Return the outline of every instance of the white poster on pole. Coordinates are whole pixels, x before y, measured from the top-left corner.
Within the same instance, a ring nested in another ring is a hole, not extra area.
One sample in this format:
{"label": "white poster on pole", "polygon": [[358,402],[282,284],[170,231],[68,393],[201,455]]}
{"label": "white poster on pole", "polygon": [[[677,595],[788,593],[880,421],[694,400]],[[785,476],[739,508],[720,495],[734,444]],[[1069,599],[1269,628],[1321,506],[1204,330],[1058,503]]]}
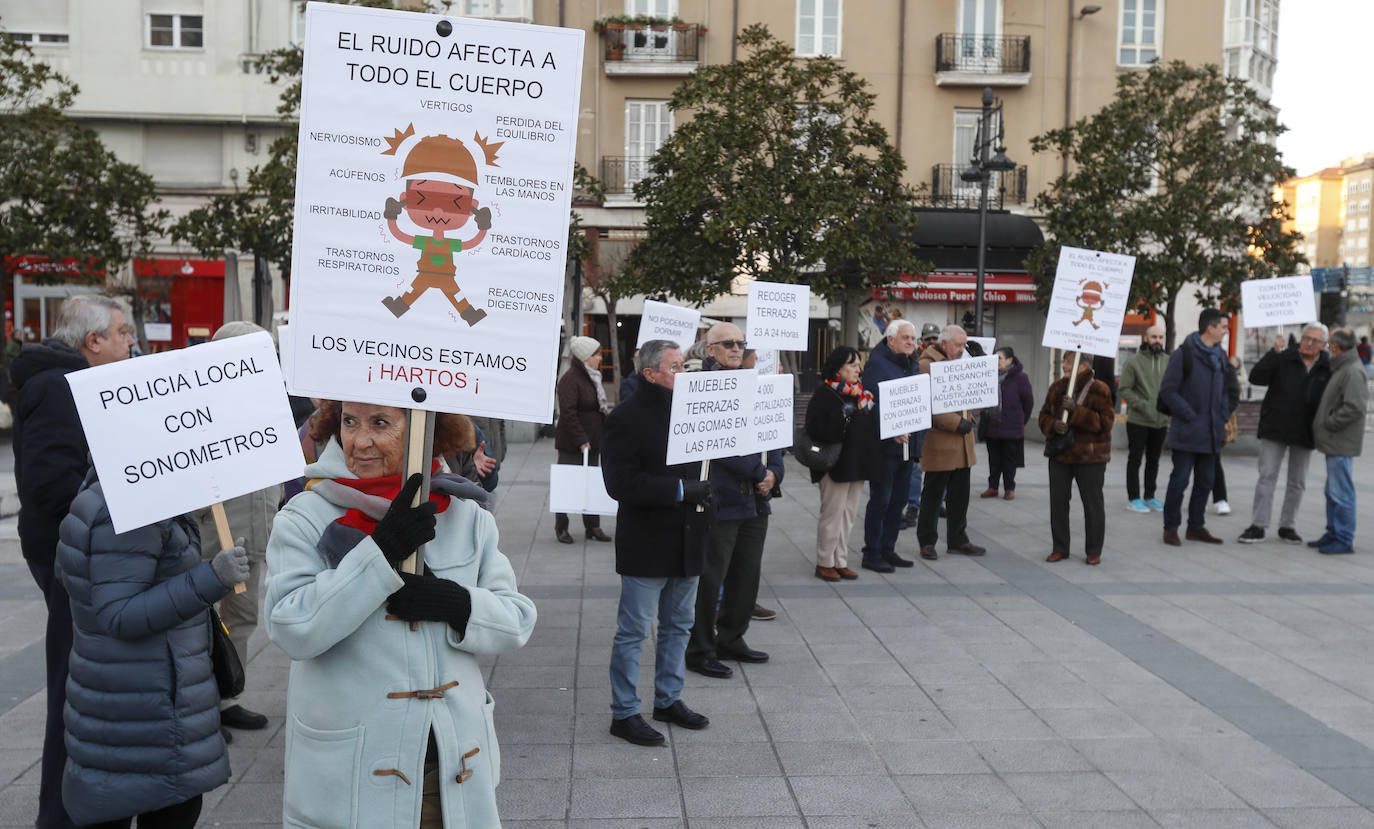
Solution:
{"label": "white poster on pole", "polygon": [[550,470],[549,511],[557,513],[615,515],[619,504],[607,494],[600,467],[557,464],[551,464]]}
{"label": "white poster on pole", "polygon": [[953,361],[933,362],[930,366],[932,413],[939,414],[956,411],[975,410],[998,405],[1000,392],[998,380],[997,357],[993,356],[974,357]]}
{"label": "white poster on pole", "polygon": [[745,454],[756,450],[750,443],[749,430],[758,375],[755,371],[746,369],[684,373],[677,375],[674,385],[666,461],[669,465]]}
{"label": "white poster on pole", "polygon": [[755,370],[761,375],[772,375],[777,374],[780,370],[777,358],[777,351],[770,349],[764,349],[756,352]]}
{"label": "white poster on pole", "polygon": [[270,334],[260,332],[81,370],[67,377],[117,534],[302,476],[305,465]]}
{"label": "white poster on pole", "polygon": [[929,429],[931,425],[932,406],[931,393],[931,375],[920,374],[878,383],[880,438],[884,440],[904,434]]}
{"label": "white poster on pole", "polygon": [[695,342],[701,314],[698,310],[669,304],[645,299],[636,348],[653,339],[666,339],[677,343],[684,352]]}
{"label": "white poster on pole", "polygon": [[1041,345],[1045,347],[1084,352],[1115,358],[1118,352],[1120,335],[1125,315],[1130,309],[1128,303],[1135,262],[1134,256],[1095,251],[1065,246],[1061,248]]}
{"label": "white poster on pole", "polygon": [[749,429],[749,437],[752,442],[746,445],[743,450],[734,454],[745,454],[783,448],[791,446],[793,441],[793,376],[785,374],[757,375],[752,417]]}
{"label": "white poster on pole", "polygon": [[321,3],[309,3],[306,18],[290,307],[293,331],[288,371],[298,394],[539,422],[552,420],[585,31]]}
{"label": "white poster on pole", "polygon": [[751,347],[798,351],[806,351],[808,346],[808,315],[810,300],[809,287],[805,285],[752,281],[748,284],[747,305],[746,338]]}
{"label": "white poster on pole", "polygon": [[1243,326],[1249,328],[1296,324],[1301,325],[1314,321],[1318,318],[1312,276],[1305,275],[1279,278],[1246,281],[1241,284]]}
{"label": "white poster on pole", "polygon": [[[995,349],[995,338],[991,337],[987,337],[970,336],[966,339],[970,343],[977,343],[982,350],[984,356],[992,355]],[[963,357],[969,357],[973,356],[966,347]]]}

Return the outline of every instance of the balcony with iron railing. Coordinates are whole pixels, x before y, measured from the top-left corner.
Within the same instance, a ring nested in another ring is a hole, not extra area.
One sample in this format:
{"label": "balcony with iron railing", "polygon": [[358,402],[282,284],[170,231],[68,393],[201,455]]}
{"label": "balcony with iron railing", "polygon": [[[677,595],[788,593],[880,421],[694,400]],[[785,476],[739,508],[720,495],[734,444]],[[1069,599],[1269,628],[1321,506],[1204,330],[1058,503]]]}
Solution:
{"label": "balcony with iron railing", "polygon": [[601,31],[605,72],[609,76],[637,75],[642,76],[684,76],[692,73],[698,67],[700,38],[706,30],[698,24],[676,23],[649,24],[645,23],[606,23]]}
{"label": "balcony with iron railing", "polygon": [[600,182],[604,190],[605,203],[609,205],[618,204],[622,206],[637,203],[633,192],[635,184],[648,175],[651,170],[650,157],[607,156],[601,159],[600,170]]}
{"label": "balcony with iron railing", "polygon": [[1030,36],[977,35],[942,33],[936,37],[936,86],[973,86],[1016,87],[1028,85],[1030,77]]}
{"label": "balcony with iron railing", "polygon": [[[970,165],[937,164],[932,166],[931,187],[924,201],[933,206],[950,208],[975,209],[979,208],[980,183],[964,181],[960,174]],[[1027,167],[1022,165],[1011,171],[989,173],[988,207],[995,210],[1006,209],[1007,205],[1027,203]]]}

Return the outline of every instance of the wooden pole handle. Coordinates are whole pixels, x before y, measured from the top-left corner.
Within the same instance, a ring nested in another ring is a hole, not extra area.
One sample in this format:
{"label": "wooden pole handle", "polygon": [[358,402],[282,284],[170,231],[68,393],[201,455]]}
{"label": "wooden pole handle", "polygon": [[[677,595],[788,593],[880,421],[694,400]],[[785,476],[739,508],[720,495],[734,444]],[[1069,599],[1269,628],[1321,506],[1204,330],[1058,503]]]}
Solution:
{"label": "wooden pole handle", "polygon": [[[235,546],[233,540],[230,528],[224,508],[223,502],[213,504],[211,509],[217,533],[218,541],[222,549],[230,549]],[[233,585],[233,593],[238,594],[246,593],[246,584],[241,582]]]}

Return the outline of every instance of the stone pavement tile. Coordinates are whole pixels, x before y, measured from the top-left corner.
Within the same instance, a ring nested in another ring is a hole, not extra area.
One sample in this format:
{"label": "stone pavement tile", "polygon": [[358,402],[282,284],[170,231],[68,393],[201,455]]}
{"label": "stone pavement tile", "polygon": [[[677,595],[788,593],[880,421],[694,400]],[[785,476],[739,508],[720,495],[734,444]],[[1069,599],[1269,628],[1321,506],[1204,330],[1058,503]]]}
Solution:
{"label": "stone pavement tile", "polygon": [[1041,829],[1044,825],[1028,813],[1021,813],[983,814],[961,813],[921,813],[922,824],[929,829]]}
{"label": "stone pavement tile", "polygon": [[1107,708],[1059,709],[1043,709],[1036,712],[1057,734],[1067,739],[1118,737],[1150,737],[1151,733],[1119,708]]}
{"label": "stone pavement tile", "polygon": [[1104,773],[1123,791],[1146,810],[1210,810],[1243,809],[1246,805],[1217,781],[1198,770],[1185,767],[1148,770],[1111,771]]}
{"label": "stone pavement tile", "polygon": [[843,665],[826,667],[826,670],[836,687],[845,693],[854,688],[864,687],[909,688],[915,691],[917,683],[903,664],[894,661],[888,664],[871,664],[862,666],[862,671],[855,671],[853,666]]}
{"label": "stone pavement tile", "polygon": [[793,711],[789,712],[765,712],[763,718],[771,741],[798,741],[811,742],[841,740],[852,737],[858,730],[858,722],[846,711],[831,711],[821,715],[816,712]]}
{"label": "stone pavement tile", "polygon": [[[1320,735],[1277,735],[1266,737],[1265,743],[1291,761],[1306,769],[1331,768],[1361,768],[1374,769],[1374,753],[1367,747],[1336,732],[1330,732]],[[1369,775],[1374,778],[1374,770]]]}
{"label": "stone pavement tile", "polygon": [[[766,743],[740,743],[723,752],[718,745],[706,744],[691,744],[683,740],[677,742],[674,747],[678,774],[684,777],[749,776],[782,776],[783,772],[772,744]],[[816,745],[810,744],[814,751]]]}
{"label": "stone pavement tile", "polygon": [[570,715],[574,712],[575,694],[569,689],[551,688],[503,688],[493,689],[498,719],[509,713],[513,715],[557,714]]}
{"label": "stone pavement tile", "polygon": [[[926,825],[912,813],[905,815],[877,815],[862,811],[846,816],[807,816],[805,825],[810,829],[854,829],[859,826],[865,829],[919,829]],[[693,820],[693,828],[697,827],[697,822]]]}
{"label": "stone pavement tile", "polygon": [[[236,764],[236,758],[231,757],[231,768],[235,770],[234,782],[253,783],[272,783],[280,785],[284,780],[284,753],[276,750],[256,750],[244,758],[248,761],[241,765]],[[230,745],[231,754],[236,746]]]}
{"label": "stone pavement tile", "polygon": [[4,746],[6,750],[17,749],[42,749],[46,715],[46,695],[40,688],[38,692],[31,695],[4,713],[0,718],[0,733],[4,733]]}
{"label": "stone pavement tile", "polygon": [[993,770],[1000,773],[1013,772],[1061,772],[1086,771],[1094,768],[1085,757],[1078,753],[1069,742],[1057,739],[1044,740],[987,740],[974,743],[974,747]]}
{"label": "stone pavement tile", "polygon": [[1036,816],[1044,826],[1056,829],[1158,829],[1158,825],[1152,817],[1143,811],[1076,811],[1074,812],[1037,812]]}
{"label": "stone pavement tile", "polygon": [[1066,708],[1102,708],[1111,707],[1113,703],[1091,686],[1079,679],[1069,682],[1039,683],[1020,681],[1007,683],[1007,688],[1023,705],[1035,709]]}
{"label": "stone pavement tile", "polygon": [[38,784],[41,773],[41,749],[20,749],[10,750],[0,751],[0,787],[14,783],[25,784]]}
{"label": "stone pavement tile", "polygon": [[[1229,810],[1179,810],[1149,813],[1158,824],[1166,829],[1263,829],[1276,826],[1263,813],[1249,809],[1233,809]],[[1303,829],[1309,829],[1305,824]]]}
{"label": "stone pavement tile", "polygon": [[572,665],[556,666],[523,666],[502,662],[493,672],[491,685],[497,688],[549,688],[572,687],[574,680],[574,669]]}
{"label": "stone pavement tile", "polygon": [[894,776],[895,779],[920,816],[929,813],[1021,813],[1028,809],[1006,784],[995,774],[944,774],[938,775]]}
{"label": "stone pavement tile", "polygon": [[[714,818],[692,817],[690,824],[693,829],[805,829],[808,825],[802,817],[732,817]],[[814,828],[817,824],[813,821],[810,826]]]}
{"label": "stone pavement tile", "polygon": [[989,767],[970,744],[961,740],[918,740],[894,742],[875,742],[873,746],[891,774],[898,775],[955,774],[976,774],[989,772]]}
{"label": "stone pavement tile", "polygon": [[504,668],[515,667],[537,667],[556,666],[560,667],[573,665],[578,659],[577,652],[569,648],[550,645],[527,645],[500,657],[500,666]]}
{"label": "stone pavement tile", "polygon": [[230,786],[221,799],[212,807],[207,804],[200,820],[207,824],[268,823],[281,821],[283,788],[280,781],[276,783],[240,783]]}
{"label": "stone pavement tile", "polygon": [[[571,742],[573,733],[573,721],[564,714],[525,714],[503,713],[498,706],[495,716],[496,731],[499,740],[503,745],[508,744],[534,743],[541,744]],[[607,715],[603,727],[608,729],[610,719]]]}
{"label": "stone pavement tile", "polygon": [[838,777],[884,775],[888,772],[871,745],[865,742],[840,740],[821,743],[813,742],[774,742],[771,746],[781,760],[783,770],[789,777],[832,775]]}
{"label": "stone pavement tile", "polygon": [[1148,703],[1119,704],[1120,709],[1155,735],[1164,738],[1191,737],[1240,736],[1244,733],[1233,724],[1202,706],[1195,703],[1181,706],[1166,706]]}
{"label": "stone pavement tile", "polygon": [[[983,664],[965,655],[955,660],[939,660],[925,656],[921,642],[910,643],[912,662],[907,668],[921,686],[940,686],[947,683],[953,685],[994,683],[996,679]],[[899,652],[903,645],[893,644],[893,650]]]}
{"label": "stone pavement tile", "polygon": [[38,800],[38,785],[10,785],[0,789],[0,826],[9,827],[23,826],[29,829],[34,826],[37,814]]}
{"label": "stone pavement tile", "polygon": [[1007,710],[1026,709],[1025,704],[1003,685],[998,682],[967,684],[943,683],[934,685],[922,683],[922,688],[943,711],[984,710],[1003,709]]}
{"label": "stone pavement tile", "polygon": [[915,626],[927,623],[929,618],[903,597],[870,597],[851,600],[850,606],[855,616],[865,624],[869,626],[880,639],[894,631],[900,630],[909,631]]}
{"label": "stone pavement tile", "polygon": [[550,779],[565,778],[569,776],[572,763],[573,746],[566,744],[501,744],[502,779]]}
{"label": "stone pavement tile", "polygon": [[[743,673],[747,678],[749,685],[775,685],[820,687],[829,687],[835,684],[830,676],[816,663],[808,657],[806,662],[795,662],[771,654],[770,662],[759,665],[748,665],[732,662],[731,667],[736,668],[736,675]],[[717,683],[722,681],[703,677],[699,677],[709,682]],[[689,671],[688,676],[689,680],[696,675]]]}
{"label": "stone pavement tile", "polygon": [[510,821],[533,820],[563,820],[568,807],[570,783],[569,779],[511,779],[504,777],[496,790],[499,814],[504,824],[509,825]]}
{"label": "stone pavement tile", "polygon": [[1271,808],[1264,810],[1264,814],[1277,826],[1288,829],[1374,829],[1374,813],[1362,808]]}
{"label": "stone pavement tile", "polygon": [[796,687],[784,685],[764,685],[750,688],[744,692],[750,696],[751,705],[761,712],[807,710],[825,712],[849,709],[855,711],[855,698],[866,699],[871,695],[878,695],[881,700],[890,700],[894,708],[882,710],[896,710],[895,706],[902,705],[903,699],[893,699],[896,695],[886,689],[878,690],[870,689],[866,692],[848,691],[842,696],[836,689],[810,686]]}
{"label": "stone pavement tile", "polygon": [[[566,829],[566,824],[560,820],[534,820],[530,821],[522,820],[513,820],[505,819],[505,815],[501,814],[503,819],[502,824],[506,829]],[[680,822],[676,826],[681,826]]]}
{"label": "stone pavement tile", "polygon": [[573,779],[570,808],[570,816],[576,818],[669,818],[682,816],[681,788],[678,779],[645,778],[630,785],[615,779]]}
{"label": "stone pavement tile", "polygon": [[958,736],[954,723],[938,711],[924,710],[916,710],[909,712],[861,712],[853,715],[861,733],[872,741],[953,739]]}
{"label": "stone pavement tile", "polygon": [[1226,765],[1217,767],[1204,767],[1209,774],[1251,806],[1262,809],[1290,807],[1348,807],[1356,805],[1353,801],[1309,773],[1295,767]]}
{"label": "stone pavement tile", "polygon": [[681,782],[688,820],[698,817],[722,817],[793,816],[797,814],[797,807],[784,779],[780,777],[715,777],[693,778],[684,775]]}
{"label": "stone pavement tile", "polygon": [[816,644],[811,647],[811,652],[820,663],[827,668],[848,665],[866,665],[872,663],[890,663],[895,658],[882,644],[875,642],[859,644]]}
{"label": "stone pavement tile", "polygon": [[1197,768],[1197,763],[1169,742],[1153,737],[1141,738],[1115,738],[1077,739],[1068,741],[1093,767],[1103,771],[1155,770],[1177,767]]}
{"label": "stone pavement tile", "polygon": [[[710,724],[705,730],[695,731],[673,728],[663,723],[655,725],[672,729],[674,736],[674,740],[688,744],[710,744],[717,745],[724,742],[768,742],[769,736],[758,713],[754,712],[710,714]],[[608,716],[605,723],[608,729],[610,720]],[[690,707],[691,702],[684,697]]]}
{"label": "stone pavement tile", "polygon": [[1018,710],[954,710],[944,712],[959,734],[970,740],[1015,739],[1051,739],[1056,735],[1034,711],[1023,708]]}
{"label": "stone pavement tile", "polygon": [[1130,810],[1138,807],[1108,778],[1099,772],[1078,772],[1038,773],[1009,773],[1001,775],[1006,784],[1032,812],[1095,811]]}
{"label": "stone pavement tile", "polygon": [[1314,774],[1340,792],[1362,806],[1374,808],[1374,776],[1367,767],[1354,767],[1352,768],[1325,768],[1314,770]]}
{"label": "stone pavement tile", "polygon": [[[684,690],[683,699],[689,702],[689,707],[710,717],[731,713],[750,713],[760,710],[749,687],[743,682],[732,680],[691,687],[690,691]],[[609,714],[609,692],[597,698],[601,704],[601,710]],[[643,697],[649,706],[652,702],[652,686],[650,682],[647,695]],[[653,712],[645,708],[648,715]]]}
{"label": "stone pavement tile", "polygon": [[618,778],[675,777],[677,773],[670,745],[658,746],[637,746],[613,737],[609,743],[576,742],[572,748],[572,776],[576,779],[614,779]]}
{"label": "stone pavement tile", "polygon": [[802,814],[809,819],[813,816],[833,816],[850,819],[850,826],[854,826],[854,815],[876,815],[903,818],[906,826],[918,826],[915,812],[897,784],[887,777],[851,777],[838,780],[830,775],[819,776],[793,776],[789,778]]}
{"label": "stone pavement tile", "polygon": [[919,712],[923,714],[938,713],[938,709],[934,702],[918,687],[879,686],[875,687],[852,686],[842,689],[842,698],[848,709],[857,714],[864,713]]}

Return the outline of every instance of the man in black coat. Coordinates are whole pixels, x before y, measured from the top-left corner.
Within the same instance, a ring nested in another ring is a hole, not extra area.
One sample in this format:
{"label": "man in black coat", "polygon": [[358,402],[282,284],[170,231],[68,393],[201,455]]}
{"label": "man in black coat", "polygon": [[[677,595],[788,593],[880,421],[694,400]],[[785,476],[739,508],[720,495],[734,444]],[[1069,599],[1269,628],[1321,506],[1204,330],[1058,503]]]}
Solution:
{"label": "man in black coat", "polygon": [[[881,442],[882,460],[869,482],[869,498],[864,517],[864,539],[861,567],[883,573],[893,573],[896,567],[912,567],[913,562],[898,555],[895,549],[904,509],[907,504],[913,464],[919,460],[913,433],[900,435]],[[903,318],[889,322],[885,338],[872,352],[862,374],[862,387],[873,395],[879,412],[882,405],[879,383],[917,374],[917,367],[912,355],[916,351],[917,335],[913,324]],[[904,451],[903,444],[914,443]]]}
{"label": "man in black coat", "polygon": [[643,641],[649,636],[656,613],[658,618],[653,719],[691,729],[706,728],[709,719],[687,708],[680,698],[685,675],[685,651],[693,623],[698,578],[702,570],[713,511],[710,484],[701,480],[699,463],[667,465],[666,460],[674,381],[685,365],[680,347],[668,340],[650,340],[642,345],[635,364],[642,381],[637,391],[609,414],[602,429],[602,473],[609,496],[617,500],[616,571],[622,578],[616,633],[610,662],[613,719],[609,733],[638,745],[663,745],[664,736],[643,720],[639,712],[641,702],[636,691]]}
{"label": "man in black coat", "polygon": [[1287,347],[1283,335],[1276,337],[1272,349],[1259,360],[1250,372],[1249,379],[1252,384],[1266,386],[1258,427],[1259,448],[1258,472],[1250,526],[1239,536],[1240,543],[1255,543],[1263,540],[1270,521],[1276,482],[1285,451],[1288,455],[1287,481],[1277,532],[1279,539],[1292,544],[1301,544],[1303,540],[1293,527],[1305,488],[1308,463],[1314,446],[1313,423],[1322,394],[1331,374],[1327,350],[1328,328],[1320,323],[1312,323],[1305,328],[1298,345]]}
{"label": "man in black coat", "polygon": [[45,640],[47,711],[40,782],[38,828],[65,829],[74,825],[62,805],[61,785],[66,759],[63,720],[68,663],[73,634],[69,597],[55,576],[54,565],[59,528],[88,470],[88,448],[66,375],[71,372],[128,358],[134,333],[117,301],[99,295],[77,295],[64,300],[52,337],[41,344],[24,346],[10,368],[17,392],[13,439],[14,469],[20,504],[18,528],[23,556],[44,597],[48,613]]}

